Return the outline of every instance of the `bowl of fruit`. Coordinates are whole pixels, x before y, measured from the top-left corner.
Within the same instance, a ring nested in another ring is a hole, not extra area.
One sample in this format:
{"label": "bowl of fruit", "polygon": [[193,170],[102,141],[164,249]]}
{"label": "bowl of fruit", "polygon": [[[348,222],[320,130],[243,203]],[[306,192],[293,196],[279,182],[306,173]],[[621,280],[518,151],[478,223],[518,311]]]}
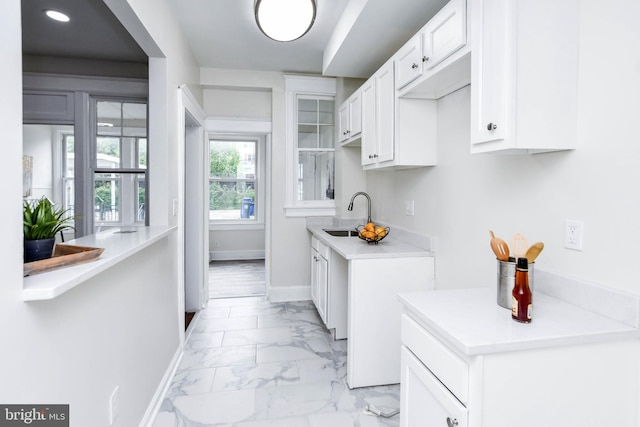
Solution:
{"label": "bowl of fruit", "polygon": [[368,243],[376,244],[385,238],[388,234],[390,230],[388,227],[380,226],[372,222],[370,222],[365,225],[359,225],[357,228],[359,238],[366,241]]}

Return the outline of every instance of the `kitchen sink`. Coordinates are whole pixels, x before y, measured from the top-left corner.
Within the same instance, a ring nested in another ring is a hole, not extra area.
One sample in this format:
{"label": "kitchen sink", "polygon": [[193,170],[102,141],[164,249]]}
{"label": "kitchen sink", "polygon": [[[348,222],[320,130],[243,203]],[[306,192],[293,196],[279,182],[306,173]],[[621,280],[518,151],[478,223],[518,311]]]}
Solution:
{"label": "kitchen sink", "polygon": [[342,229],[338,230],[327,229],[323,229],[323,232],[324,231],[332,236],[341,237],[357,237],[359,233],[355,230],[346,230]]}

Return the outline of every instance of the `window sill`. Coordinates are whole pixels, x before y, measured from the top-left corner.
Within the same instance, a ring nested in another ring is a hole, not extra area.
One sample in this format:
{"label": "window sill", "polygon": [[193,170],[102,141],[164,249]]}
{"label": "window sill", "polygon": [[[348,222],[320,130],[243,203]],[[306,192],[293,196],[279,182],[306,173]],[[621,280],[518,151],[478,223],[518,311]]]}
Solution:
{"label": "window sill", "polygon": [[223,231],[246,230],[264,230],[264,223],[260,222],[229,222],[225,223],[213,222],[209,222],[209,231]]}
{"label": "window sill", "polygon": [[67,242],[67,244],[75,244],[83,246],[98,247],[105,249],[101,257],[94,261],[46,272],[31,276],[23,277],[23,301],[51,300],[76,287],[109,268],[117,264],[154,243],[167,236],[178,227],[153,226],[155,227],[126,227],[126,231],[136,229],[135,233],[117,233],[121,228],[112,229],[99,233],[90,235]]}
{"label": "window sill", "polygon": [[284,208],[286,217],[305,217],[324,216],[328,216],[332,217],[336,215],[336,210],[335,206],[285,206]]}

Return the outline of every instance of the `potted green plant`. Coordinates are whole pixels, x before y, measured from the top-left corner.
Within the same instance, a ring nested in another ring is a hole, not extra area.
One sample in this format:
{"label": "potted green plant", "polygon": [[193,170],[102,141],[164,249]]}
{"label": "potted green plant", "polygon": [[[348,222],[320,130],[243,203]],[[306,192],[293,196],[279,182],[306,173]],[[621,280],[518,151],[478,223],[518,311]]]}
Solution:
{"label": "potted green plant", "polygon": [[57,209],[53,203],[47,198],[43,197],[34,201],[23,201],[23,208],[24,257],[24,262],[31,262],[52,257],[56,234],[61,231],[74,228],[72,225],[73,218],[66,215],[69,210]]}

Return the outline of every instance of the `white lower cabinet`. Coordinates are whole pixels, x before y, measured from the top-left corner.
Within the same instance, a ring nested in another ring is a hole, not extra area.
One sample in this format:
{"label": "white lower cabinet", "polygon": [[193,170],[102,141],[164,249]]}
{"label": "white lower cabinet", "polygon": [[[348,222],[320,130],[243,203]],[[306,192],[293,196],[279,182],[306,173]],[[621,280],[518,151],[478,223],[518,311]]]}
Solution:
{"label": "white lower cabinet", "polygon": [[347,384],[352,388],[399,383],[401,379],[399,350],[401,342],[400,334],[402,306],[398,299],[398,293],[433,290],[435,286],[435,262],[433,257],[408,257],[357,259],[349,260],[348,275],[349,325],[347,359]]}
{"label": "white lower cabinet", "polygon": [[402,345],[401,354],[402,387],[401,392],[401,427],[467,427],[467,410],[454,396],[406,347]]}
{"label": "white lower cabinet", "polygon": [[[401,316],[401,404],[400,427],[571,427],[594,426],[638,427],[637,409],[640,345],[637,339],[616,340],[591,343],[562,343],[545,347],[463,355],[440,336],[456,335],[457,331],[448,329],[439,324],[425,324],[405,311]],[[514,323],[514,329],[520,327]]]}
{"label": "white lower cabinet", "polygon": [[317,239],[312,236],[311,255],[311,294],[312,300],[325,326],[333,332],[335,339],[343,339],[347,337],[347,285],[346,281],[347,273],[346,261]]}
{"label": "white lower cabinet", "polygon": [[311,290],[312,300],[320,316],[326,325],[327,321],[328,279],[328,263],[326,251],[327,248],[317,240],[312,243],[311,256],[311,278]]}

